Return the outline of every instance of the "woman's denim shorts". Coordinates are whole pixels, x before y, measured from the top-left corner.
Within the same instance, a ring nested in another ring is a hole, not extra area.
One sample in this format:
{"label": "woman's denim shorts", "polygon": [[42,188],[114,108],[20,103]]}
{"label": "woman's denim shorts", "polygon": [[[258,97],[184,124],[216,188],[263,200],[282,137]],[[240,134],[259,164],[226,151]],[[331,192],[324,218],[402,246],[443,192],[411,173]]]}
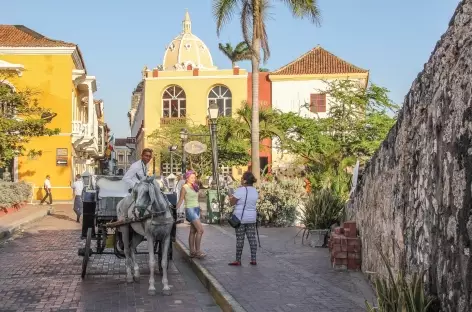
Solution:
{"label": "woman's denim shorts", "polygon": [[185,208],[186,219],[188,222],[192,222],[200,218],[200,209],[199,207],[196,207],[192,208]]}

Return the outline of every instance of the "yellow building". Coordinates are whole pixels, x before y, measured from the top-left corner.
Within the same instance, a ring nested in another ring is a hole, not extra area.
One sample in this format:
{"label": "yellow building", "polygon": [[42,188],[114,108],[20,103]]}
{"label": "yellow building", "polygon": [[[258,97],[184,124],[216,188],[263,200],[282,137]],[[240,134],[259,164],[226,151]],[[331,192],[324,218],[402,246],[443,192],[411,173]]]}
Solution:
{"label": "yellow building", "polygon": [[[192,33],[192,25],[188,11],[182,23],[182,32],[174,38],[166,48],[162,65],[151,70],[146,67],[142,73],[142,80],[133,93],[132,106],[129,114],[131,130],[131,136],[136,138],[136,147],[138,155],[144,147],[149,146],[147,136],[157,129],[168,124],[176,122],[199,124],[206,124],[207,118],[209,101],[216,101],[220,108],[220,113],[225,116],[233,116],[247,96],[247,72],[237,67],[225,70],[218,69],[214,64],[211,53],[203,41]],[[162,167],[162,175],[170,175],[170,164],[162,164],[156,163],[156,172]],[[175,162],[173,172],[180,172],[180,165]],[[223,168],[224,172],[231,168]]]}
{"label": "yellow building", "polygon": [[50,137],[33,138],[26,148],[31,149],[42,150],[42,155],[35,158],[24,156],[17,157],[12,164],[12,173],[14,182],[20,180],[30,182],[34,188],[34,199],[40,199],[43,195],[42,185],[47,174],[51,176],[53,200],[72,200],[70,185],[76,173],[82,173],[87,170],[93,173],[97,165],[97,160],[103,156],[105,147],[104,142],[105,125],[100,125],[98,120],[103,114],[103,101],[94,101],[93,94],[96,90],[96,84],[95,77],[87,74],[83,58],[77,45],[72,43],[50,39],[22,25],[0,25],[0,71],[13,71],[18,74],[9,81],[1,81],[11,87],[13,91],[29,88],[39,92],[37,96],[40,105],[57,113],[48,127],[60,129],[60,134]]}

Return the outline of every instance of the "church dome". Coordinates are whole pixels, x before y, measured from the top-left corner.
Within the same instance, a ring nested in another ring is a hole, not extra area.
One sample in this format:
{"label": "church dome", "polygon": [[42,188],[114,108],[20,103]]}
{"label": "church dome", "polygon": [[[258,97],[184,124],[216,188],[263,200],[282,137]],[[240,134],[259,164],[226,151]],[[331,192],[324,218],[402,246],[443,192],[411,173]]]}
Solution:
{"label": "church dome", "polygon": [[180,70],[187,70],[191,68],[208,69],[217,69],[213,64],[213,62],[211,54],[205,43],[191,32],[191,20],[188,12],[186,12],[184,20],[182,23],[182,33],[172,40],[172,41],[166,48],[163,63],[163,68],[165,71]]}

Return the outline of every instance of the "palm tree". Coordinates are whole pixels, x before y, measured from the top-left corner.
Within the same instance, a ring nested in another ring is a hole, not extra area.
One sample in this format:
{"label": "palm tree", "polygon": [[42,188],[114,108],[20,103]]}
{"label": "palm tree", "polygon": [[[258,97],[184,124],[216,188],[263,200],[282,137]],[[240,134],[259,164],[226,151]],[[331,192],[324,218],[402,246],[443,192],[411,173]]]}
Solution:
{"label": "palm tree", "polygon": [[248,45],[245,41],[238,43],[234,49],[233,50],[233,46],[229,43],[227,43],[224,45],[221,43],[219,43],[219,50],[230,60],[232,64],[232,68],[234,68],[236,64],[236,62],[246,60],[250,60],[251,58],[251,51]]}
{"label": "palm tree", "polygon": [[[277,0],[213,0],[213,14],[216,20],[217,26],[217,34],[219,35],[224,25],[229,22],[235,14],[240,14],[240,20],[244,39],[252,50],[251,56],[252,70],[253,78],[259,77],[260,56],[261,48],[264,55],[263,59],[264,63],[270,56],[270,52],[265,22],[269,16],[269,6]],[[251,132],[251,152],[252,172],[260,181],[259,138],[259,79],[253,79],[252,80],[252,109]],[[292,12],[293,16],[297,18],[303,18],[307,17],[314,23],[319,24],[320,14],[317,4],[317,0],[279,0],[287,5]]]}
{"label": "palm tree", "polygon": [[[278,138],[282,138],[284,134],[283,130],[279,129],[275,124],[274,119],[277,118],[276,113],[270,109],[259,109],[259,128],[260,132],[259,135],[261,140],[268,139]],[[249,106],[247,102],[244,102],[242,107],[237,110],[236,113],[237,119],[241,122],[238,129],[234,133],[238,138],[243,139],[251,139],[252,110],[250,106]]]}

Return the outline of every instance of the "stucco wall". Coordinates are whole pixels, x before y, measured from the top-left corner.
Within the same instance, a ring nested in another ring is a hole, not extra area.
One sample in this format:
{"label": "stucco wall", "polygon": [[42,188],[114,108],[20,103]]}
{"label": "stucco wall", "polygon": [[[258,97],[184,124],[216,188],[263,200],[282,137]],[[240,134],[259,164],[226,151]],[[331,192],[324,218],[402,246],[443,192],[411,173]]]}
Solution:
{"label": "stucco wall", "polygon": [[429,291],[439,297],[444,311],[464,312],[472,310],[472,262],[470,256],[472,233],[472,75],[472,0],[464,0],[460,4],[446,32],[438,43],[423,71],[418,75],[405,99],[404,105],[397,122],[376,154],[367,166],[352,198],[350,208],[357,222],[362,240],[363,270],[386,274],[386,270],[376,248],[377,243],[388,256],[396,270],[403,268],[409,273],[425,267],[428,271],[426,278]]}
{"label": "stucco wall", "polygon": [[[60,129],[61,134],[56,136],[33,138],[26,146],[27,150],[31,149],[42,150],[42,156],[32,159],[26,156],[18,157],[18,176],[19,180],[30,182],[36,186],[33,194],[35,199],[40,199],[44,195],[42,188],[46,174],[51,176],[53,200],[67,200],[73,198],[69,183],[73,181],[72,172],[72,148],[71,141],[72,119],[72,96],[74,89],[72,82],[73,58],[69,55],[24,55],[18,54],[8,55],[0,55],[0,59],[12,63],[22,64],[25,69],[21,76],[12,78],[10,82],[19,90],[31,89],[38,92],[37,97],[39,105],[49,109],[58,114],[47,127]],[[69,157],[67,166],[56,166],[56,148],[68,148]]]}

